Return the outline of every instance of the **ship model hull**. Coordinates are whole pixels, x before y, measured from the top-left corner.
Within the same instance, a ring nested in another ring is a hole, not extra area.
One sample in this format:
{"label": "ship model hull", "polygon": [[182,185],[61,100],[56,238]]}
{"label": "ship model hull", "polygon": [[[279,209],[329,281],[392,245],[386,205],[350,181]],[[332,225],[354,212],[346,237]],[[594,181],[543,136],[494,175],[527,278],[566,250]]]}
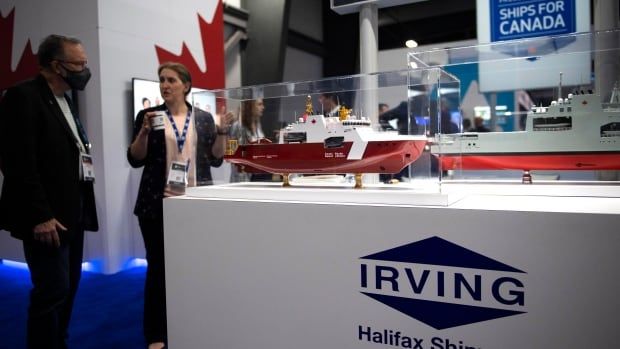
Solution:
{"label": "ship model hull", "polygon": [[522,153],[516,152],[513,153],[463,154],[459,156],[449,155],[442,155],[441,160],[442,168],[446,170],[454,170],[458,169],[469,170],[620,170],[620,152],[570,152],[560,153],[561,152]]}
{"label": "ship model hull", "polygon": [[234,154],[225,156],[226,160],[240,167],[247,172],[261,171],[277,174],[290,174],[294,173],[303,174],[380,173],[397,173],[417,159],[423,151],[426,144],[426,139],[369,141],[366,145],[363,155],[360,159],[348,159],[354,142],[345,142],[336,148],[326,148],[324,143],[258,144],[239,145]]}
{"label": "ship model hull", "polygon": [[430,151],[438,157],[443,170],[620,170],[620,103],[608,103],[605,109],[596,94],[580,94],[555,101],[548,108],[534,107],[527,115],[525,131],[509,132],[466,133],[441,135]]}

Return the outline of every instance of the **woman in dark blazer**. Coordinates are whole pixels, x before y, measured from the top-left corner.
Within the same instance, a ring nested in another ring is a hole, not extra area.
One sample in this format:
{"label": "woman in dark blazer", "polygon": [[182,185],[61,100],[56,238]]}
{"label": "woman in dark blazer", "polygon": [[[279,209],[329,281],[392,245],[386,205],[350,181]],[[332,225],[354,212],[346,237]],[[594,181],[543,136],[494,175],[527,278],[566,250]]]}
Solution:
{"label": "woman in dark blazer", "polygon": [[[207,185],[212,183],[210,166],[221,166],[232,114],[223,115],[222,127],[217,126],[211,114],[191,106],[185,99],[191,89],[191,77],[186,67],[178,63],[164,63],[159,68],[160,91],[165,104],[143,110],[138,114],[134,125],[133,140],[127,152],[128,162],[134,167],[144,167],[134,213],[138,218],[145,245],[148,266],[145,287],[144,318],[144,336],[150,348],[163,348],[167,340],[165,289],[163,224],[163,198],[183,194],[187,186]],[[155,130],[151,125],[154,118],[161,117],[161,113],[165,113],[163,130]]]}

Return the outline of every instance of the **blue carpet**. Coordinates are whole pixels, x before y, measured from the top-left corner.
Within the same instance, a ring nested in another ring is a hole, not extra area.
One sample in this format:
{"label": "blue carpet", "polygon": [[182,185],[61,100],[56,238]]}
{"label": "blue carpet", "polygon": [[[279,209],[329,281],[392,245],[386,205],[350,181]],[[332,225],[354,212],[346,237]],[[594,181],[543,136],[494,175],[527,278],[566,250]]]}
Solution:
{"label": "blue carpet", "polygon": [[[68,344],[70,349],[96,349],[103,348],[140,349],[146,347],[142,332],[143,291],[146,267],[136,267],[112,275],[84,272],[77,295],[69,331],[70,336]],[[27,270],[0,264],[0,348],[13,349],[25,348],[25,331],[29,291],[31,287],[29,274]]]}

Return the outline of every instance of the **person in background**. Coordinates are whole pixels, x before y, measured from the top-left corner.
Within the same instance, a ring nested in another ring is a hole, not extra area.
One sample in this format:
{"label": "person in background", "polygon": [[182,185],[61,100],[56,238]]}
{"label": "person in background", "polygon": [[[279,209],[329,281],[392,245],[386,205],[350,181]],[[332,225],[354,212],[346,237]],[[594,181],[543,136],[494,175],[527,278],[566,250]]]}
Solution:
{"label": "person in background", "polygon": [[386,111],[379,115],[379,123],[383,130],[392,130],[394,129],[390,123],[390,121],[395,120],[398,132],[398,134],[404,135],[411,134],[418,134],[418,130],[417,123],[415,117],[409,115],[408,106],[408,101],[402,101],[399,105],[392,109]]}
{"label": "person in background", "polygon": [[442,105],[440,117],[441,119],[441,132],[445,134],[452,134],[460,132],[459,127],[452,119],[450,111],[443,105]]}
{"label": "person in background", "polygon": [[149,99],[145,97],[142,100],[143,109],[146,109],[151,107],[151,103]]}
{"label": "person in background", "polygon": [[490,130],[484,125],[484,121],[482,117],[475,117],[474,120],[474,125],[473,132],[490,132]]}
{"label": "person in background", "polygon": [[378,110],[378,115],[381,115],[385,112],[389,110],[389,105],[385,103],[379,103]]}
{"label": "person in background", "polygon": [[[450,110],[447,106],[450,104],[448,100],[443,97],[440,101],[439,118],[435,117],[437,110],[438,104],[433,102],[430,106],[430,116],[428,134],[430,136],[434,136],[439,133],[444,134],[452,134],[460,132],[460,127],[457,123],[453,122]],[[431,169],[430,173],[433,175],[438,175],[440,167],[437,157],[431,155],[430,160]],[[441,173],[447,176],[447,171],[442,170]]]}
{"label": "person in background", "polygon": [[471,124],[471,120],[468,118],[463,118],[462,121],[462,132],[472,132],[473,130]]}
{"label": "person in background", "polygon": [[[183,194],[187,186],[212,184],[210,166],[219,167],[222,163],[227,137],[233,117],[232,112],[221,116],[220,125],[216,125],[213,115],[193,107],[185,100],[191,89],[191,77],[186,67],[182,64],[169,62],[159,66],[158,71],[161,95],[165,103],[161,105],[143,110],[138,113],[134,126],[132,142],[127,151],[128,161],[132,167],[144,167],[134,212],[138,219],[145,246],[148,266],[145,285],[144,306],[144,335],[150,349],[165,348],[167,339],[164,257],[163,198]],[[163,130],[154,130],[151,126],[151,119],[157,116],[157,112],[165,112]]]}
{"label": "person in background", "polygon": [[338,95],[334,93],[322,93],[318,98],[321,105],[323,115],[328,116],[339,116],[340,103],[339,99],[340,99]]}
{"label": "person in background", "polygon": [[[419,132],[417,123],[415,117],[409,114],[408,105],[408,101],[402,101],[399,105],[392,109],[385,111],[379,115],[379,122],[383,130],[387,131],[394,130],[389,121],[395,120],[397,128],[398,134],[404,135],[411,134],[418,134]],[[398,173],[394,174],[380,174],[380,180],[385,183],[390,183],[394,180],[402,181],[403,177],[407,176],[410,168],[406,167]]]}
{"label": "person in background", "polygon": [[15,237],[23,241],[24,254],[30,273],[32,284],[27,324],[27,346],[32,349],[37,348],[53,349],[67,348],[68,329],[74,301],[80,280],[85,230],[96,231],[98,226],[93,187],[92,159],[90,155],[90,144],[67,92],[71,90],[83,90],[91,76],[84,47],[78,39],[59,35],[49,35],[39,45],[38,52],[39,74],[32,80],[21,83],[9,89],[0,103],[0,154],[4,179],[0,201],[0,225]]}
{"label": "person in background", "polygon": [[[264,104],[263,99],[259,99],[243,101],[240,108],[240,120],[234,123],[231,127],[230,134],[230,138],[237,139],[239,144],[245,144],[257,142],[266,139],[260,122],[264,112]],[[250,174],[239,171],[238,167],[233,165],[231,171],[230,182],[258,181],[270,181],[273,175],[260,173]]]}

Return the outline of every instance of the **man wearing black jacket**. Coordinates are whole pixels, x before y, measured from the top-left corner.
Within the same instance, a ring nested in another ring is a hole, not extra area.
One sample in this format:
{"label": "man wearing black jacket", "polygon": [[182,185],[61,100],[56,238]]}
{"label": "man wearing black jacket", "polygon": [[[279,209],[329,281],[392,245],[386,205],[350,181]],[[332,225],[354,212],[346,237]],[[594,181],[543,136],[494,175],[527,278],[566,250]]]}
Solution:
{"label": "man wearing black jacket", "polygon": [[50,34],[39,46],[38,53],[40,72],[35,79],[21,83],[9,89],[0,102],[0,157],[4,181],[0,198],[0,227],[11,232],[13,237],[23,240],[24,254],[30,271],[33,288],[30,293],[30,303],[28,311],[27,340],[29,348],[66,348],[67,330],[75,296],[80,278],[83,253],[84,230],[97,231],[98,226],[93,189],[94,176],[89,142],[70,100],[66,94],[69,90],[83,90],[90,77],[86,54],[79,39]]}
{"label": "man wearing black jacket", "polygon": [[[394,130],[394,128],[389,121],[396,120],[397,133],[402,135],[413,134],[418,134],[418,126],[415,117],[409,113],[408,102],[403,100],[398,106],[383,112],[379,116],[379,123],[384,131]],[[380,179],[382,182],[389,183],[394,179],[401,181],[404,176],[408,176],[409,168],[406,167],[396,174],[380,174]]]}

